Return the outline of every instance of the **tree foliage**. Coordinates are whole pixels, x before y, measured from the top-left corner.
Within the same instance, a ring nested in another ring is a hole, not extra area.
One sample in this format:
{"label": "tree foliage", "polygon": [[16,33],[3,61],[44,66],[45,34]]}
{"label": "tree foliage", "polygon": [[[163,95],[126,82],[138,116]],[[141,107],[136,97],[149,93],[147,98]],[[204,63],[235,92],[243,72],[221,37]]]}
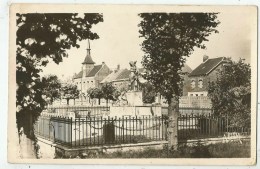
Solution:
{"label": "tree foliage", "polygon": [[205,48],[204,41],[207,41],[207,37],[214,32],[219,32],[215,29],[219,23],[217,20],[217,14],[213,13],[142,13],[138,15],[142,18],[140,25],[140,34],[144,39],[142,46],[142,50],[146,53],[143,57],[142,64],[147,71],[144,77],[155,87],[156,91],[161,93],[167,100],[169,103],[173,95],[179,96],[181,91],[179,86],[181,82],[181,78],[179,73],[184,65],[186,58],[190,56],[194,50],[195,47],[201,48]]}
{"label": "tree foliage", "polygon": [[101,89],[96,87],[97,88],[92,88],[88,89],[87,94],[88,92],[88,94],[91,99],[95,98],[98,99],[99,103],[100,106],[100,99],[103,98],[103,93]]}
{"label": "tree foliage", "polygon": [[95,97],[94,92],[93,93],[94,88],[89,88],[87,91],[87,96],[91,99],[93,99]]}
{"label": "tree foliage", "polygon": [[155,102],[156,93],[154,88],[149,82],[145,82],[147,83],[142,84],[142,87],[143,91],[142,89],[143,97],[143,103],[151,103]]}
{"label": "tree foliage", "polygon": [[47,75],[42,78],[42,83],[44,87],[42,91],[44,96],[46,96],[46,97],[45,101],[46,99],[51,105],[55,99],[60,99],[61,95],[60,93],[61,91],[60,92],[61,87],[61,83],[57,76],[55,75]]}
{"label": "tree foliage", "polygon": [[231,124],[235,126],[250,127],[251,117],[251,69],[249,64],[246,64],[241,58],[237,63],[228,58],[222,69],[218,73],[218,77],[216,81],[210,83],[208,92],[211,99],[213,108],[214,110],[214,114],[222,116],[227,115],[231,120]]}
{"label": "tree foliage", "polygon": [[[91,32],[92,25],[103,21],[103,16],[100,14],[86,14],[82,17],[80,17],[75,13],[47,13],[49,14],[40,13],[28,14],[17,14],[17,30],[16,35],[17,37],[16,42],[17,46],[16,55],[16,81],[17,85],[16,98],[16,114],[18,130],[22,127],[26,128],[24,121],[27,121],[28,115],[33,117],[32,121],[34,122],[46,104],[46,103],[43,97],[43,85],[40,79],[39,73],[42,71],[42,67],[47,65],[49,61],[53,61],[58,64],[63,61],[63,57],[67,57],[66,50],[75,47],[79,48],[78,42],[82,40],[99,38],[96,33]],[[32,128],[32,125],[27,127]]]}
{"label": "tree foliage", "polygon": [[101,86],[101,90],[103,94],[103,98],[107,100],[107,102],[108,104],[108,100],[112,100],[114,101],[118,98],[120,94],[118,90],[117,91],[116,87],[113,86],[112,83],[105,83]]}
{"label": "tree foliage", "polygon": [[69,105],[69,100],[71,99],[75,100],[75,99],[79,98],[79,94],[80,94],[79,90],[78,90],[76,85],[68,83],[69,84],[65,84],[62,88],[62,90],[63,96],[61,96],[67,100],[67,104]]}
{"label": "tree foliage", "polygon": [[207,37],[214,32],[219,32],[215,29],[219,23],[217,20],[217,14],[213,13],[142,13],[138,15],[142,18],[140,25],[140,34],[144,39],[141,46],[144,53],[142,64],[146,71],[144,78],[150,82],[158,93],[165,97],[168,103],[168,114],[170,118],[168,130],[169,130],[168,148],[177,150],[178,141],[177,139],[177,122],[179,103],[179,97],[181,94],[182,78],[180,74],[182,66],[183,67],[187,57],[191,55],[195,47],[201,48],[205,48],[204,41],[207,41]]}

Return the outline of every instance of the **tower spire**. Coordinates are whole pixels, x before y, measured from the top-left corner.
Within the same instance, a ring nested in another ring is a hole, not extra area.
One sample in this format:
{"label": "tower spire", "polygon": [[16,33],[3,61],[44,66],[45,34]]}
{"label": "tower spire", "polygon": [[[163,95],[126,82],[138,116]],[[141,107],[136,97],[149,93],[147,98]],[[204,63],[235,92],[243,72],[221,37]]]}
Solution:
{"label": "tower spire", "polygon": [[85,58],[83,63],[81,64],[95,64],[95,63],[92,59],[90,51],[91,50],[90,45],[90,41],[88,38],[88,48],[85,50],[87,50],[87,54]]}
{"label": "tower spire", "polygon": [[86,49],[87,51],[87,55],[90,55],[90,49],[91,51],[90,44],[90,40],[88,38],[88,48]]}

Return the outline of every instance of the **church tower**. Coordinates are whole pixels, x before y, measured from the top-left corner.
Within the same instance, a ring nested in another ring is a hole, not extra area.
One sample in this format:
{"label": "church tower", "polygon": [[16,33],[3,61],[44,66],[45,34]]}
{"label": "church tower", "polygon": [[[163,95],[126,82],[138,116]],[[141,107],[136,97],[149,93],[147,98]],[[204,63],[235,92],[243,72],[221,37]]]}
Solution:
{"label": "church tower", "polygon": [[90,42],[88,38],[88,48],[85,50],[87,50],[87,54],[84,60],[84,62],[82,62],[82,71],[83,73],[82,78],[86,77],[86,76],[94,67],[95,62],[93,61],[91,56],[90,49],[91,51],[90,46]]}

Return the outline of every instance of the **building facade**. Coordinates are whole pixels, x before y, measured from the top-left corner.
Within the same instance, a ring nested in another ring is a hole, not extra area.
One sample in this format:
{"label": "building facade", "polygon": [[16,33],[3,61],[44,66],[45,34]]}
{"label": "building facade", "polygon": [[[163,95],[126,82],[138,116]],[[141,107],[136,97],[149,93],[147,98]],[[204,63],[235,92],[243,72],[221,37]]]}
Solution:
{"label": "building facade", "polygon": [[184,82],[183,95],[186,96],[207,96],[208,94],[209,81],[210,82],[216,81],[219,70],[223,68],[223,64],[225,64],[225,57],[221,57],[209,59],[208,56],[204,56],[203,58],[203,62],[190,73],[187,78],[185,78]]}
{"label": "building facade", "polygon": [[92,59],[90,51],[90,43],[87,50],[87,54],[83,62],[82,63],[82,70],[77,74],[76,74],[73,79],[75,85],[76,84],[81,93],[86,94],[88,89],[91,88],[100,87],[100,82],[111,73],[111,71],[107,65],[103,62],[99,65],[95,65],[95,63]]}
{"label": "building facade", "polygon": [[120,68],[119,64],[116,69],[113,71],[106,77],[101,81],[101,84],[108,83],[112,83],[112,85],[113,85],[117,88],[118,88],[119,92],[121,90],[128,90],[129,86],[129,76],[131,72],[129,71],[131,70],[125,69],[120,69]]}

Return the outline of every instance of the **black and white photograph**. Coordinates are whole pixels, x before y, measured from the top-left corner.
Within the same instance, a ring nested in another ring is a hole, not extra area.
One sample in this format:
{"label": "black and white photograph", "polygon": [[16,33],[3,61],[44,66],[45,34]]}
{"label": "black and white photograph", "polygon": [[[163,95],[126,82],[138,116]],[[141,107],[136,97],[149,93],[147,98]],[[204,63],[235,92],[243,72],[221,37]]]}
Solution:
{"label": "black and white photograph", "polygon": [[256,161],[256,112],[257,74],[257,6],[188,6],[154,5],[61,5],[12,4],[10,8],[10,35],[8,141],[8,162],[18,163],[107,164],[192,164],[202,165],[206,164],[223,165],[254,165]]}

